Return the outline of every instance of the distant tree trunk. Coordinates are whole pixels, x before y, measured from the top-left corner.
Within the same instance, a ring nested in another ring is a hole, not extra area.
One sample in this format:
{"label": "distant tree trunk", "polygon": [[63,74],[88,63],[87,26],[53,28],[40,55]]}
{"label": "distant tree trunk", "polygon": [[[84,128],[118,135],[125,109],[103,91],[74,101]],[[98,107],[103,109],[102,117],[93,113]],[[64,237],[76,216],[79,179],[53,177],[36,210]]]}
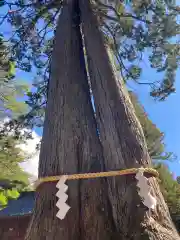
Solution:
{"label": "distant tree trunk", "polygon": [[[82,30],[84,35],[85,45],[88,61],[88,66],[94,100],[95,104],[97,120],[104,153],[105,165],[107,170],[146,166],[151,166],[151,160],[148,154],[146,143],[141,126],[137,118],[133,107],[124,85],[123,80],[118,78],[115,68],[110,59],[110,53],[108,48],[105,44],[101,33],[98,27],[98,21],[89,0],[80,0],[80,6],[82,17]],[[129,176],[127,177],[122,177],[108,178],[109,194],[113,215],[113,219],[116,227],[116,239],[127,240],[138,240],[142,239],[153,240],[175,240],[180,239],[174,226],[171,220],[170,215],[159,188],[157,181],[153,177],[150,181],[155,196],[158,202],[156,211],[151,213],[151,217],[149,217],[146,207],[144,207],[138,195],[135,178]]]}
{"label": "distant tree trunk", "polygon": [[[77,3],[72,0],[65,5],[59,18],[54,45],[52,60],[51,73],[49,85],[48,100],[40,156],[39,177],[41,177],[64,174],[70,174],[82,172],[94,172],[103,170],[103,158],[101,146],[99,140],[90,96],[84,59],[78,18],[76,12]],[[82,181],[76,180],[67,182],[69,187],[68,194],[70,199],[66,202],[72,207],[63,221],[60,220],[55,216],[58,210],[56,206],[57,199],[55,195],[57,191],[56,187],[56,183],[47,183],[40,186],[37,190],[37,197],[34,211],[30,225],[27,233],[26,240],[92,240],[110,240],[113,233],[112,214],[108,213],[107,190],[103,179],[95,179]]]}

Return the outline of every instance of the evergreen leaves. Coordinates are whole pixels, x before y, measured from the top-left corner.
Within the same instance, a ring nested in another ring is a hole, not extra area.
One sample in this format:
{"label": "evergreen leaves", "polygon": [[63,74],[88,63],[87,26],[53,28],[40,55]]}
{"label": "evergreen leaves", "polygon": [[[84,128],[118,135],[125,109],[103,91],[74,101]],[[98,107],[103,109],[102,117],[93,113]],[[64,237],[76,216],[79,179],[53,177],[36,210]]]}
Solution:
{"label": "evergreen leaves", "polygon": [[[25,154],[21,151],[18,145],[22,142],[17,139],[15,132],[10,130],[5,133],[2,131],[7,118],[15,119],[27,111],[27,105],[23,102],[18,100],[18,98],[23,97],[28,88],[27,84],[18,81],[14,79],[15,73],[15,62],[8,59],[5,53],[8,47],[3,44],[3,40],[1,35],[0,46],[0,133],[0,195],[0,209],[4,207],[8,202],[9,199],[16,198],[19,196],[19,191],[23,191],[24,187],[28,185],[28,174],[23,171],[19,165],[25,158]],[[8,188],[4,187],[8,185],[4,185],[1,183],[6,181],[10,182],[15,181],[12,187],[10,183]]]}
{"label": "evergreen leaves", "polygon": [[162,164],[156,164],[155,167],[158,172],[159,172],[160,178],[160,184],[161,190],[163,194],[169,208],[172,218],[175,219],[175,216],[179,216],[180,214],[180,186],[176,180],[174,179],[173,178],[172,174],[169,169],[166,165],[161,163]]}

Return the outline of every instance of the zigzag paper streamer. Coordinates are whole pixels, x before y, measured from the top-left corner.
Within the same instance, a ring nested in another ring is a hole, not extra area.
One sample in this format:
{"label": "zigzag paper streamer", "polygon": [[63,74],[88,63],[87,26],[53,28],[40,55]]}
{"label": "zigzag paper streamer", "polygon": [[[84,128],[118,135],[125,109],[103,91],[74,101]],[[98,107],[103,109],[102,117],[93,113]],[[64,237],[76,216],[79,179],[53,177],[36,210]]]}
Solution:
{"label": "zigzag paper streamer", "polygon": [[68,195],[66,193],[67,189],[68,191],[68,187],[65,183],[67,179],[68,176],[64,176],[66,175],[62,176],[60,180],[58,182],[56,186],[59,190],[56,194],[57,198],[58,196],[58,200],[56,204],[56,205],[59,210],[57,214],[56,213],[56,217],[57,217],[62,220],[63,219],[64,219],[66,215],[70,208],[70,207],[67,203],[66,205],[67,198],[68,200]]}
{"label": "zigzag paper streamer", "polygon": [[142,200],[144,205],[150,209],[154,210],[156,206],[157,202],[157,200],[152,196],[150,192],[151,192],[151,188],[148,183],[148,179],[144,176],[144,172],[143,169],[138,171],[135,177],[136,178],[138,182],[137,181],[137,186],[139,189],[138,188],[138,193]]}

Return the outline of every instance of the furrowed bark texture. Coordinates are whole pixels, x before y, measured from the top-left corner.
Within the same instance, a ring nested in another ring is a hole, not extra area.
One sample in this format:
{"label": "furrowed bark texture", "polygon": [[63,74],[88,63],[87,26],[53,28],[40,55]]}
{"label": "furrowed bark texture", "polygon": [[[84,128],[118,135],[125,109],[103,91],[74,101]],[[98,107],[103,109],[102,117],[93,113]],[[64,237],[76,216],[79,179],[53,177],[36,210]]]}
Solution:
{"label": "furrowed bark texture", "polygon": [[[120,169],[124,169],[133,167],[150,166],[151,162],[147,149],[145,140],[141,126],[136,116],[131,102],[122,80],[119,79],[112,63],[110,53],[107,47],[104,43],[102,35],[98,27],[98,22],[95,13],[93,12],[91,3],[87,0],[80,0],[80,6],[82,18],[82,27],[87,55],[89,73],[95,105],[99,131],[104,153],[105,164],[106,170]],[[108,178],[109,196],[113,213],[113,218],[116,229],[116,238],[123,240],[138,240],[142,239],[153,240],[179,240],[180,238],[171,220],[169,212],[161,193],[156,179],[152,178],[149,183],[152,185],[153,193],[158,201],[156,211],[152,212],[148,212],[141,202],[140,198],[138,197],[135,178],[129,176],[125,177]]]}
{"label": "furrowed bark texture", "polygon": [[[103,170],[103,159],[101,146],[99,140],[91,102],[84,60],[78,19],[76,11],[78,8],[76,1],[72,0],[65,5],[59,18],[54,45],[51,70],[47,107],[41,148],[39,168],[39,177],[84,172],[94,172]],[[26,240],[88,240],[111,239],[113,228],[112,214],[107,212],[108,206],[107,188],[102,179],[80,181],[76,180],[67,182],[69,187],[68,192],[69,200],[66,202],[72,207],[63,221],[59,220],[56,216],[57,210],[56,206],[57,199],[55,195],[57,191],[55,187],[56,183],[47,183],[40,186],[37,190],[37,195],[34,213],[27,233]]]}

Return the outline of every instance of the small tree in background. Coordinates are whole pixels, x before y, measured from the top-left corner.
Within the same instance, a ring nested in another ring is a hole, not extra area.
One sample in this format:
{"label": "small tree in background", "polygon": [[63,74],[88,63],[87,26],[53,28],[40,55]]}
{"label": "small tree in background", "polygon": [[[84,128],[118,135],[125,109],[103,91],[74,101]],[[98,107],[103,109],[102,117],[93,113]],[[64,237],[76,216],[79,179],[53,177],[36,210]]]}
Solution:
{"label": "small tree in background", "polygon": [[3,132],[4,125],[8,123],[8,119],[15,119],[23,113],[27,112],[27,105],[23,102],[17,99],[21,97],[27,92],[28,88],[27,84],[18,83],[14,78],[15,74],[15,63],[9,60],[6,54],[7,50],[7,46],[3,42],[3,38],[4,37],[0,36],[0,132],[1,130],[0,139],[0,196],[0,208],[4,207],[8,204],[8,199],[15,198],[19,197],[19,192],[25,189],[29,183],[28,179],[29,175],[23,171],[19,165],[23,160],[24,162],[25,155],[22,151],[18,146],[23,140],[18,139],[13,128],[13,132],[9,127],[9,131],[6,133]]}
{"label": "small tree in background", "polygon": [[175,158],[175,157],[172,152],[166,152],[165,150],[164,137],[164,133],[161,132],[155,124],[151,121],[144,108],[142,104],[138,101],[138,96],[137,98],[136,94],[131,91],[129,91],[129,94],[135,110],[137,116],[140,122],[145,136],[149,154],[153,160],[170,160]]}
{"label": "small tree in background", "polygon": [[180,176],[178,176],[177,179],[178,184],[180,184]]}
{"label": "small tree in background", "polygon": [[[180,187],[179,183],[175,180],[173,178],[172,174],[169,169],[168,166],[162,163],[157,163],[159,164],[155,164],[155,168],[159,173],[160,180],[160,184],[161,190],[164,196],[166,202],[169,208],[171,216],[175,223],[177,223],[177,217],[179,220],[180,216]],[[180,229],[177,230],[180,231]]]}

